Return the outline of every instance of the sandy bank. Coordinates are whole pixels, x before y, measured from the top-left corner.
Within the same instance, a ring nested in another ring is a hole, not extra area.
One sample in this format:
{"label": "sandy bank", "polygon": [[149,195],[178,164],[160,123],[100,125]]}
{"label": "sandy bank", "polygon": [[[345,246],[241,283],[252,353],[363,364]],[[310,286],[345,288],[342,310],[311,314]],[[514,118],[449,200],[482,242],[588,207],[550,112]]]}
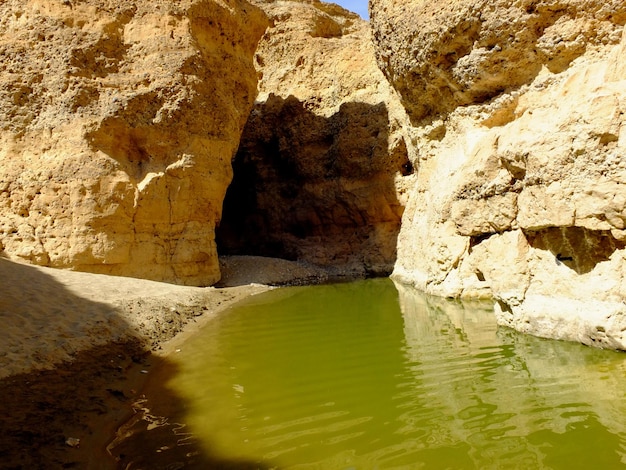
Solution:
{"label": "sandy bank", "polygon": [[[316,283],[328,279],[328,274],[321,270],[288,261],[256,257],[229,257],[221,260],[223,277],[220,288],[201,288],[178,286],[143,280],[58,270],[17,263],[0,258],[0,324],[2,328],[0,343],[0,412],[4,416],[0,430],[0,455],[6,468],[111,468],[114,462],[108,460],[103,450],[118,424],[129,413],[131,402],[135,399],[150,368],[177,345],[212,318],[241,299],[270,289],[272,285]],[[69,445],[78,443],[67,438],[80,439],[80,445]]]}

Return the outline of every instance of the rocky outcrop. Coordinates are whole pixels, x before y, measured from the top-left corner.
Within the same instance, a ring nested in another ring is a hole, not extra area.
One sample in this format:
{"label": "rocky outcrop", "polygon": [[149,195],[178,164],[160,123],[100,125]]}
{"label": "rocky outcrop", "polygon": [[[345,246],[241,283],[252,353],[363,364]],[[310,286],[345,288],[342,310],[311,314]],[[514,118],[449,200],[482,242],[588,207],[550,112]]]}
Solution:
{"label": "rocky outcrop", "polygon": [[371,15],[377,49],[378,62],[395,89],[399,91],[405,106],[414,121],[436,114],[447,113],[459,106],[482,103],[530,83],[545,69],[557,74],[567,69],[574,60],[583,55],[592,47],[616,43],[626,18],[622,0],[551,0],[547,1],[527,0],[465,0],[450,2],[433,0],[423,1],[391,2],[387,0],[372,0]]}
{"label": "rocky outcrop", "polygon": [[256,94],[257,76],[251,58],[268,21],[261,11],[241,0],[127,1],[6,1],[0,5],[0,142],[0,246],[9,257],[43,265],[186,284],[209,285],[220,279],[213,229],[221,215],[223,197],[232,175],[231,160]]}
{"label": "rocky outcrop", "polygon": [[260,43],[256,56],[256,65],[262,77],[259,96],[246,126],[234,164],[235,178],[224,203],[224,215],[219,231],[219,244],[221,253],[273,256],[299,260],[360,274],[383,274],[391,272],[396,256],[396,243],[403,206],[403,176],[412,173],[403,129],[406,116],[397,98],[376,65],[367,22],[338,6],[315,1],[257,1],[274,23]]}
{"label": "rocky outcrop", "polygon": [[626,37],[622,28],[626,20],[626,5],[620,1],[599,2],[590,0],[548,1],[520,1],[398,2],[371,0],[371,13],[378,63],[400,95],[412,121],[413,142],[419,157],[413,162],[417,176],[404,216],[394,277],[431,293],[453,297],[494,296],[499,323],[542,336],[574,340],[603,347],[626,349],[626,222],[626,133],[622,130],[626,108]]}

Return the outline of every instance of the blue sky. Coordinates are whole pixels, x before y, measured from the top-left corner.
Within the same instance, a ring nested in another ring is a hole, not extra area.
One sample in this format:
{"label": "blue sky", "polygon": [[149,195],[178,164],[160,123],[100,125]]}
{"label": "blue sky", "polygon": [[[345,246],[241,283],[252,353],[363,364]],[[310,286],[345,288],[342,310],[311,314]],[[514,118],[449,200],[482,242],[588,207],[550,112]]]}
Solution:
{"label": "blue sky", "polygon": [[368,16],[368,0],[325,0],[327,1],[338,4],[349,10],[357,13],[367,20]]}

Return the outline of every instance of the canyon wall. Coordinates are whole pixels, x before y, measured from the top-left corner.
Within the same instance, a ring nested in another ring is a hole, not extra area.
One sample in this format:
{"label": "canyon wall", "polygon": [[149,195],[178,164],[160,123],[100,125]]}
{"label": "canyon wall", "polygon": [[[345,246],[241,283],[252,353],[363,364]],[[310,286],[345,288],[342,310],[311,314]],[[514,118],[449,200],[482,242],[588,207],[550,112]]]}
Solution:
{"label": "canyon wall", "polygon": [[218,232],[219,253],[272,256],[298,260],[341,270],[343,274],[371,275],[390,274],[396,258],[396,244],[404,201],[405,176],[412,173],[405,137],[407,117],[397,97],[376,65],[368,22],[338,6],[314,0],[285,1],[255,0],[255,4],[264,10],[273,23],[261,41],[255,57],[255,64],[261,76],[258,98],[245,128],[234,164],[235,177],[226,197],[222,222]]}
{"label": "canyon wall", "polygon": [[626,133],[622,130],[626,105],[626,4],[620,0],[546,0],[370,1],[371,25],[341,7],[316,0],[197,0],[144,2],[10,0],[0,4],[0,249],[6,257],[42,265],[194,285],[211,285],[219,279],[215,229],[221,253],[272,256],[304,261],[359,275],[393,274],[393,278],[440,297],[494,297],[498,322],[528,333],[626,350]]}
{"label": "canyon wall", "polygon": [[232,177],[231,160],[257,92],[257,74],[253,64],[253,54],[268,22],[263,12],[242,0],[72,1],[7,0],[0,5],[0,249],[8,257],[41,265],[195,285],[210,285],[220,278],[213,228],[221,217],[222,200]]}
{"label": "canyon wall", "polygon": [[626,4],[620,0],[607,1],[583,0],[412,1],[370,0],[371,19],[378,64],[399,94],[410,117],[416,177],[404,215],[393,277],[430,293],[450,297],[495,297],[498,323],[540,336],[567,339],[602,347],[626,349],[626,133],[623,127],[626,108]]}

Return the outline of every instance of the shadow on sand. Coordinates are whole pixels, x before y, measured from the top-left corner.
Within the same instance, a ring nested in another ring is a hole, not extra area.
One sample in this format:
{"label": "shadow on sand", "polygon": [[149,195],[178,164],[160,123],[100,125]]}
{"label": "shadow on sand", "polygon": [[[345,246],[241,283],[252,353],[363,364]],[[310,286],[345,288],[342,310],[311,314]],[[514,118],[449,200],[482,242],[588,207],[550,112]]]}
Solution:
{"label": "shadow on sand", "polygon": [[[185,450],[194,458],[185,461],[164,458],[166,454],[154,452],[145,459],[152,459],[148,466],[127,466],[127,461],[142,462],[145,456],[130,454],[160,448],[160,442],[147,440],[144,446],[124,451],[124,455],[109,455],[105,449],[112,440],[118,427],[133,416],[132,404],[138,401],[149,371],[157,362],[168,371],[167,360],[154,356],[113,306],[78,296],[54,276],[41,269],[0,259],[0,324],[3,330],[0,342],[0,371],[4,377],[0,382],[0,466],[4,469],[31,469],[194,468],[230,468],[239,469],[264,468],[260,464],[217,459],[209,450],[190,444]],[[175,408],[174,419],[183,422],[185,405],[182,398],[165,389],[166,401]],[[53,353],[66,359],[52,369],[23,372],[24,364],[39,367],[50,362]],[[92,285],[83,287],[93,293],[104,287],[98,285],[98,276],[93,276]]]}

